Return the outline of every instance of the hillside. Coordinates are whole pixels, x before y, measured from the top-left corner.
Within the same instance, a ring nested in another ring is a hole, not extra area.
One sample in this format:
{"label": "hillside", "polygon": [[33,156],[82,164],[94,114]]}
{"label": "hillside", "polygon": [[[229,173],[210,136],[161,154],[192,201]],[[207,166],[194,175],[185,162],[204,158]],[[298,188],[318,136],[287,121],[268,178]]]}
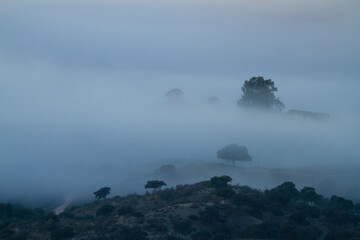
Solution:
{"label": "hillside", "polygon": [[209,181],[205,181],[189,185],[181,185],[140,195],[134,194],[123,197],[117,196],[109,199],[99,200],[80,206],[72,206],[59,215],[51,213],[45,213],[40,209],[30,209],[22,208],[8,204],[0,204],[0,239],[26,239],[30,240],[41,239],[49,239],[53,240],[64,239],[92,240],[113,239],[125,240],[160,239],[168,240],[175,239],[203,240],[208,239],[298,239],[353,240],[360,239],[360,204],[355,204],[351,201],[334,195],[329,199],[317,194],[315,189],[309,187],[297,190],[292,182],[286,182],[270,190],[262,191],[245,186],[227,184],[232,179],[226,176],[213,178]]}

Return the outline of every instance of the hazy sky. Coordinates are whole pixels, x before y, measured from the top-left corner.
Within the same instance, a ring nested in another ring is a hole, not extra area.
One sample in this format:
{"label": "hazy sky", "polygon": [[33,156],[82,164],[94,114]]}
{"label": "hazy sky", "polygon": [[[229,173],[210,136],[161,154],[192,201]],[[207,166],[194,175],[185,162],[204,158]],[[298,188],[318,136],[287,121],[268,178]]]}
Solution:
{"label": "hazy sky", "polygon": [[[15,195],[35,186],[47,189],[57,186],[60,190],[75,185],[80,188],[88,183],[93,169],[116,165],[127,166],[129,173],[141,163],[167,158],[202,159],[216,161],[215,153],[217,149],[234,142],[248,147],[253,159],[253,166],[279,167],[318,164],[355,163],[359,159],[360,81],[360,0],[261,0],[157,1],[126,0],[119,1],[0,1],[0,196],[9,194],[11,185],[15,190]],[[235,105],[241,94],[241,86],[245,80],[258,75],[273,79],[279,90],[277,94],[286,106],[285,110],[298,109],[330,113],[333,121],[326,123],[291,121],[281,117],[241,112]],[[164,93],[173,88],[179,88],[185,93],[183,103],[168,107],[164,102]],[[208,96],[218,96],[222,103],[214,108],[204,104]],[[103,178],[92,180],[94,185],[101,186]],[[47,184],[41,185],[46,178]]]}

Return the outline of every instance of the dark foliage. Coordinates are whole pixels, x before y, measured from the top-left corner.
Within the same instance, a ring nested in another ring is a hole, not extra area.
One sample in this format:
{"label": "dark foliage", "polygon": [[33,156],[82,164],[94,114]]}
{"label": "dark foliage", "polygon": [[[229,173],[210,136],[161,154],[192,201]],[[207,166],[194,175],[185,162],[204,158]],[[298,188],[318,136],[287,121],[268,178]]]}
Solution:
{"label": "dark foliage", "polygon": [[187,235],[191,233],[192,229],[192,225],[191,221],[185,220],[183,221],[176,221],[173,223],[173,227],[174,231],[183,235]]}
{"label": "dark foliage", "polygon": [[208,206],[203,210],[205,211],[200,212],[199,217],[200,220],[203,224],[208,225],[209,225],[215,222],[220,220],[220,211],[219,207],[215,206]]}
{"label": "dark foliage", "polygon": [[330,202],[330,206],[339,210],[346,211],[352,211],[354,209],[354,205],[352,201],[350,200],[345,199],[341,197],[335,196],[335,195],[331,197]]}
{"label": "dark foliage", "polygon": [[11,204],[6,204],[0,203],[0,218],[5,217],[5,218],[9,218],[11,217],[13,213],[13,209]]}
{"label": "dark foliage", "polygon": [[109,196],[111,189],[110,187],[103,187],[101,188],[95,192],[94,193],[96,199],[105,199],[108,194]]}
{"label": "dark foliage", "polygon": [[227,187],[218,189],[217,188],[216,195],[222,197],[226,199],[230,199],[234,194],[235,196],[235,191],[230,187]]}
{"label": "dark foliage", "polygon": [[199,231],[201,232],[197,232],[191,235],[191,239],[194,240],[207,240],[211,239],[211,235],[212,237],[211,233],[210,233],[207,231]]}
{"label": "dark foliage", "polygon": [[334,228],[336,229],[332,229],[325,237],[325,240],[356,240],[360,239],[360,234],[355,231],[347,229],[338,228]]}
{"label": "dark foliage", "polygon": [[266,238],[267,235],[265,231],[259,226],[254,225],[247,228],[243,231],[241,233],[241,237],[244,238],[257,239],[261,239]]}
{"label": "dark foliage", "polygon": [[69,227],[65,227],[57,229],[53,231],[52,230],[50,237],[51,235],[51,240],[56,240],[67,239],[73,237],[75,235],[74,232],[73,228]]}
{"label": "dark foliage", "polygon": [[296,199],[299,197],[299,193],[297,189],[295,188],[295,184],[291,182],[284,182],[284,183],[270,190],[268,193],[269,196],[272,201],[278,202],[282,204],[286,204],[290,202],[291,200]]}
{"label": "dark foliage", "polygon": [[155,180],[151,180],[153,181],[147,181],[146,186],[145,184],[145,189],[149,189],[148,188],[156,190],[157,189],[161,188],[162,186],[166,186],[166,183],[163,181]]}
{"label": "dark foliage", "polygon": [[211,178],[210,182],[211,186],[211,187],[220,188],[224,188],[228,186],[228,183],[232,181],[232,178],[226,175],[222,175],[224,176],[218,177],[216,176]]}
{"label": "dark foliage", "polygon": [[260,76],[258,77],[253,77],[245,82],[242,88],[243,95],[238,101],[238,105],[242,107],[250,107],[264,109],[270,109],[280,111],[286,106],[279,100],[280,99],[275,97],[274,92],[279,91],[275,86],[274,82],[270,79],[266,80]]}
{"label": "dark foliage", "polygon": [[309,225],[310,223],[311,222],[307,221],[306,216],[303,212],[298,212],[293,214],[288,218],[297,225]]}
{"label": "dark foliage", "polygon": [[120,230],[116,239],[119,240],[147,240],[147,234],[138,227],[127,227],[123,226]]}
{"label": "dark foliage", "polygon": [[323,198],[320,194],[317,194],[314,188],[310,187],[304,187],[300,192],[300,199],[304,200],[304,201],[316,203],[318,204],[321,203],[321,202]]}
{"label": "dark foliage", "polygon": [[96,216],[107,216],[111,214],[115,209],[115,207],[111,205],[107,204],[102,206],[96,211]]}
{"label": "dark foliage", "polygon": [[322,237],[322,232],[318,227],[312,226],[300,226],[299,228],[298,226],[296,230],[297,240],[317,240],[321,235]]}
{"label": "dark foliage", "polygon": [[281,225],[279,233],[280,239],[287,240],[292,240],[297,239],[296,226],[292,225]]}

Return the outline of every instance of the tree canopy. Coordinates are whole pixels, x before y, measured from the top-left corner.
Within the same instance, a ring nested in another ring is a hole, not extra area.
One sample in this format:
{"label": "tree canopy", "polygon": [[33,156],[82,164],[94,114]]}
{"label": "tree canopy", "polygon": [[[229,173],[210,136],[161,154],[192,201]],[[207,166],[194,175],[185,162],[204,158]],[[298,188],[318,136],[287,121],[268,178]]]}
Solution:
{"label": "tree canopy", "polygon": [[274,92],[276,92],[279,90],[275,86],[274,82],[270,79],[266,80],[263,77],[259,76],[257,77],[253,77],[245,82],[242,88],[243,95],[238,101],[238,105],[244,107],[252,107],[264,109],[270,109],[280,111],[284,109],[285,105],[281,102],[279,98],[275,97]]}
{"label": "tree canopy", "polygon": [[248,149],[244,146],[240,146],[236,144],[231,144],[217,151],[217,157],[221,159],[227,160],[231,160],[233,163],[233,165],[235,165],[235,161],[251,161],[252,158],[251,157],[248,153]]}
{"label": "tree canopy", "polygon": [[166,186],[166,183],[163,181],[155,180],[151,180],[153,181],[147,181],[146,186],[145,184],[145,189],[151,188],[155,190],[162,187],[162,186]]}
{"label": "tree canopy", "polygon": [[100,199],[104,198],[105,199],[108,194],[109,196],[111,188],[109,187],[103,187],[101,188],[95,192],[94,193],[96,199]]}

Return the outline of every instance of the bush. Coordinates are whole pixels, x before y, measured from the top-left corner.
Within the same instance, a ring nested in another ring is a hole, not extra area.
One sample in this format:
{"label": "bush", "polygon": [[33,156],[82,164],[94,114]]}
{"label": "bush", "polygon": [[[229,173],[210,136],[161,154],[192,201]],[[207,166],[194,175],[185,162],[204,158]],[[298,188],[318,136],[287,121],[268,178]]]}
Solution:
{"label": "bush", "polygon": [[10,218],[12,215],[13,209],[11,204],[6,204],[0,203],[0,217]]}
{"label": "bush", "polygon": [[[353,238],[351,237],[354,237],[356,233],[355,231],[346,229],[333,229],[325,236],[325,240],[349,240]],[[355,240],[357,239],[355,238],[354,238]]]}
{"label": "bush", "polygon": [[319,218],[321,216],[321,212],[319,208],[312,206],[309,205],[305,203],[303,203],[298,205],[298,210],[306,215],[307,217],[312,218]]}
{"label": "bush", "polygon": [[19,219],[23,219],[30,218],[36,214],[30,209],[26,208],[18,208],[13,211],[13,216]]}
{"label": "bush", "polygon": [[285,205],[286,204],[287,204],[293,199],[297,199],[299,195],[299,193],[297,189],[295,188],[295,184],[291,182],[284,182],[284,183],[270,190],[268,193],[269,196],[272,201],[275,201]]}
{"label": "bush", "polygon": [[7,228],[0,230],[0,239],[11,239],[14,233],[14,230]]}
{"label": "bush", "polygon": [[305,201],[310,202],[316,203],[320,203],[323,197],[321,195],[317,194],[314,188],[310,187],[304,187],[300,192],[300,198]]}
{"label": "bush", "polygon": [[120,231],[119,238],[116,239],[120,240],[146,240],[147,238],[147,234],[144,232],[138,227],[122,227],[122,229]]}
{"label": "bush", "polygon": [[278,235],[280,230],[280,225],[277,223],[269,220],[267,221],[263,221],[259,226],[265,233],[266,234],[266,238],[277,238]]}
{"label": "bush", "polygon": [[208,225],[213,223],[214,222],[219,220],[220,218],[219,207],[215,206],[210,206],[212,207],[207,206],[204,210],[205,211],[200,212],[199,217],[200,221],[204,224],[206,224]]}
{"label": "bush", "polygon": [[97,210],[96,212],[96,216],[107,216],[109,215],[114,211],[115,207],[111,205],[107,205],[109,204],[105,205],[104,205]]}
{"label": "bush", "polygon": [[226,199],[230,199],[234,194],[235,196],[235,192],[231,187],[227,187],[225,188],[219,189],[216,191],[216,195],[222,197]]}
{"label": "bush", "polygon": [[52,240],[58,240],[70,238],[74,236],[73,228],[69,227],[64,227],[64,228],[53,230],[50,235],[51,239]]}
{"label": "bush", "polygon": [[210,182],[210,186],[216,188],[223,188],[228,186],[228,183],[232,181],[232,178],[226,175],[222,175],[224,176],[218,177],[216,176],[211,178]]}
{"label": "bush", "polygon": [[354,209],[354,205],[352,201],[350,200],[345,199],[341,197],[335,196],[335,195],[331,197],[330,202],[331,207],[335,208],[339,210],[346,211],[352,211]]}
{"label": "bush", "polygon": [[348,213],[344,211],[331,208],[330,208],[323,210],[323,214],[326,218],[326,221],[329,223],[339,226],[343,226],[351,223],[355,223],[356,219],[355,216],[351,215]]}
{"label": "bush", "polygon": [[287,240],[292,240],[297,239],[296,228],[296,226],[290,225],[283,225],[280,227],[279,236],[280,234],[280,239]]}
{"label": "bush", "polygon": [[192,230],[192,223],[190,221],[186,220],[182,221],[175,222],[173,223],[173,227],[174,231],[183,235],[189,235]]}
{"label": "bush", "polygon": [[200,231],[202,232],[197,232],[191,235],[191,239],[194,240],[209,240],[211,238],[211,234],[209,232],[205,231]]}
{"label": "bush", "polygon": [[301,226],[296,229],[297,237],[298,240],[305,240],[303,239],[310,240],[316,240],[322,235],[322,231],[318,228],[313,226]]}
{"label": "bush", "polygon": [[288,218],[292,221],[298,225],[309,225],[310,223],[310,222],[306,220],[306,216],[305,214],[301,212],[298,212],[293,214]]}
{"label": "bush", "polygon": [[135,210],[132,207],[128,206],[124,206],[120,208],[119,207],[118,214],[119,216],[126,215],[130,215],[134,214]]}
{"label": "bush", "polygon": [[159,192],[158,191],[159,197],[160,199],[167,202],[173,201],[177,199],[177,194],[175,190],[173,189],[165,189],[163,190]]}
{"label": "bush", "polygon": [[260,239],[266,238],[266,233],[261,227],[257,226],[250,226],[241,232],[241,237],[243,238]]}

